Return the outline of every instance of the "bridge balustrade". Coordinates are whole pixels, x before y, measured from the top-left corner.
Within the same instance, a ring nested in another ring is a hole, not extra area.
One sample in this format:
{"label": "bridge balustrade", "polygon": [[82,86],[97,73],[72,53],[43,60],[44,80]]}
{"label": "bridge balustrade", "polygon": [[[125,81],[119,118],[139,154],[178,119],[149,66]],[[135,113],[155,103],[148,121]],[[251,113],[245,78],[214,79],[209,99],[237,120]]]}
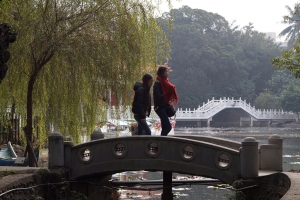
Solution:
{"label": "bridge balustrade", "polygon": [[[223,182],[231,184],[236,180],[243,178],[249,178],[258,176],[258,169],[282,171],[282,140],[278,135],[274,135],[269,138],[267,145],[262,145],[262,148],[258,148],[258,142],[252,137],[245,138],[241,143],[218,138],[193,136],[189,135],[184,136],[180,135],[172,137],[166,136],[139,136],[121,137],[105,139],[99,139],[73,146],[73,142],[67,141],[63,145],[61,133],[56,132],[49,135],[49,168],[62,167],[67,167],[70,171],[70,179],[76,179],[97,174],[103,175],[107,175],[119,172],[144,170],[151,171],[163,171],[194,175],[218,179]],[[63,157],[64,163],[60,162]]]}
{"label": "bridge balustrade", "polygon": [[276,110],[257,110],[248,103],[246,103],[246,101],[241,100],[241,98],[238,100],[230,99],[223,98],[225,99],[216,100],[212,99],[212,100],[200,107],[193,111],[189,110],[185,109],[187,110],[178,109],[176,115],[178,120],[187,119],[209,119],[211,118],[219,112],[227,108],[240,108],[247,112],[251,116],[255,119],[258,120],[270,120],[275,119],[294,120],[298,121],[298,117],[297,114],[290,112],[276,112]]}
{"label": "bridge balustrade", "polygon": [[72,156],[71,154],[72,165],[71,178],[78,178],[92,172],[97,172],[101,174],[109,174],[126,171],[146,170],[151,171],[170,171],[187,174],[207,176],[231,183],[237,178],[240,164],[239,159],[239,152],[235,150],[208,143],[186,139],[169,137],[153,136],[133,136],[129,137],[124,137],[105,139],[90,142],[72,147]]}
{"label": "bridge balustrade", "polygon": [[[273,110],[266,110],[256,109],[244,100],[240,99],[237,100],[232,98],[233,99],[225,98],[219,100],[215,100],[214,97],[212,100],[208,100],[208,102],[203,104],[200,108],[200,106],[196,109],[187,109],[177,108],[176,116],[176,120],[181,121],[185,121],[194,120],[192,121],[206,120],[208,121],[212,119],[213,116],[225,109],[230,108],[238,108],[243,110],[248,113],[251,120],[250,124],[253,125],[252,121],[262,121],[279,120],[277,121],[284,120],[290,120],[298,122],[298,116],[296,113]],[[122,120],[126,119],[133,119],[133,115],[131,111],[131,107],[122,107],[122,106],[118,109],[112,107],[109,109],[107,109],[107,113],[108,119],[116,119],[118,118]],[[155,119],[159,118],[153,110],[153,106],[150,118],[151,117]]]}

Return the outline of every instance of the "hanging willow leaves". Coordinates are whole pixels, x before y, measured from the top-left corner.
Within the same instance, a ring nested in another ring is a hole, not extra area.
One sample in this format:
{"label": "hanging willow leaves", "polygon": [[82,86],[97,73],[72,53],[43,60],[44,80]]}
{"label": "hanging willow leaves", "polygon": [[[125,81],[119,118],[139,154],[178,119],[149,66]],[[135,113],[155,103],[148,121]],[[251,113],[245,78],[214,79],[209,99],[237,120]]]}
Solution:
{"label": "hanging willow leaves", "polygon": [[[26,116],[26,131],[27,139],[32,140],[32,120],[34,115],[39,117],[38,125],[40,129],[40,142],[43,143],[49,133],[50,126],[64,135],[70,135],[75,142],[79,142],[83,127],[87,128],[87,133],[91,133],[97,120],[105,120],[105,111],[102,106],[107,106],[108,93],[113,93],[117,100],[117,105],[129,105],[131,97],[128,93],[134,82],[142,77],[143,69],[147,66],[154,70],[158,59],[157,52],[161,53],[159,58],[168,58],[169,45],[165,35],[155,20],[156,4],[161,1],[133,0],[25,0],[3,0],[1,4],[0,22],[8,21],[18,34],[18,38],[10,50],[12,55],[9,65],[8,73],[0,86],[0,105],[2,110],[12,103],[12,97],[15,101],[15,105],[19,112]],[[32,166],[32,159],[29,155],[30,166]]]}

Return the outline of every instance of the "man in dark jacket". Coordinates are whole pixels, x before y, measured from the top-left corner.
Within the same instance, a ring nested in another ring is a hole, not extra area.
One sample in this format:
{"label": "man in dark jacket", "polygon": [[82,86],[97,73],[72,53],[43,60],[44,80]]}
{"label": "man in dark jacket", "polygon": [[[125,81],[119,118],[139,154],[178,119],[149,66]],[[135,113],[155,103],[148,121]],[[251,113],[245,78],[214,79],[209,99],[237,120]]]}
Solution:
{"label": "man in dark jacket", "polygon": [[143,77],[143,83],[137,82],[136,83],[133,88],[135,92],[134,99],[132,105],[132,112],[134,113],[134,117],[138,124],[138,135],[142,135],[145,130],[146,135],[151,135],[151,131],[146,121],[146,116],[149,116],[151,111],[151,100],[150,89],[153,83],[153,79],[151,75],[146,73]]}

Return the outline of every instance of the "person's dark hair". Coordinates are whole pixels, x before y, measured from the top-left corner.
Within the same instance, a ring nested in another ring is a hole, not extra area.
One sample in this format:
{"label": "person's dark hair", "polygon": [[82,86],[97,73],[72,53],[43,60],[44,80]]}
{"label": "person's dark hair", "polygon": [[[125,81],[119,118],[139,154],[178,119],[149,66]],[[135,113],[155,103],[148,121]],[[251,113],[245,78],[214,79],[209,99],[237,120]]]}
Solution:
{"label": "person's dark hair", "polygon": [[147,74],[144,75],[142,79],[143,84],[147,86],[149,80],[154,78],[151,76],[153,75],[151,75],[147,73]]}
{"label": "person's dark hair", "polygon": [[168,68],[164,66],[160,66],[157,71],[157,75],[161,77],[163,77],[163,75],[167,69]]}

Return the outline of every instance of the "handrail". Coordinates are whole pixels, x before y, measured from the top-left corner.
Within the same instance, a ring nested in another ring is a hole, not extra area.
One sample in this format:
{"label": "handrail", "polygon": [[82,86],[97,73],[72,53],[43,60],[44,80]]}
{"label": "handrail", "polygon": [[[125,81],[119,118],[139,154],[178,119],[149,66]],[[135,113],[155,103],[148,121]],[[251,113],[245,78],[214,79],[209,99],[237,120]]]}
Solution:
{"label": "handrail", "polygon": [[[254,109],[256,108],[245,101],[247,100],[242,100],[241,98],[237,99],[221,98],[218,100],[214,99],[209,100],[200,107],[192,109],[187,109],[183,110],[182,108],[178,108],[176,114],[176,118],[180,120],[181,119],[208,119],[212,117],[219,112],[226,108],[241,108],[251,116],[256,119],[296,119],[299,117],[296,113],[277,110]],[[107,115],[109,119],[115,118],[118,111],[123,111],[123,113],[119,113],[120,115],[120,119],[133,119],[133,115],[131,111],[131,107],[121,107],[120,109],[116,109],[113,107],[107,110]],[[152,106],[152,111],[150,115],[151,118],[158,119],[158,117],[154,111]]]}
{"label": "handrail", "polygon": [[177,119],[184,118],[189,118],[193,117],[197,118],[201,117],[202,118],[207,118],[207,119],[213,116],[222,110],[226,108],[233,108],[233,107],[242,109],[249,113],[251,116],[257,119],[293,119],[297,118],[297,114],[290,112],[279,111],[273,110],[257,110],[249,104],[244,101],[240,99],[238,100],[230,99],[223,98],[225,99],[215,100],[213,99],[207,103],[197,109],[193,111],[189,109],[189,110],[185,109],[187,110],[178,109],[177,114]]}

